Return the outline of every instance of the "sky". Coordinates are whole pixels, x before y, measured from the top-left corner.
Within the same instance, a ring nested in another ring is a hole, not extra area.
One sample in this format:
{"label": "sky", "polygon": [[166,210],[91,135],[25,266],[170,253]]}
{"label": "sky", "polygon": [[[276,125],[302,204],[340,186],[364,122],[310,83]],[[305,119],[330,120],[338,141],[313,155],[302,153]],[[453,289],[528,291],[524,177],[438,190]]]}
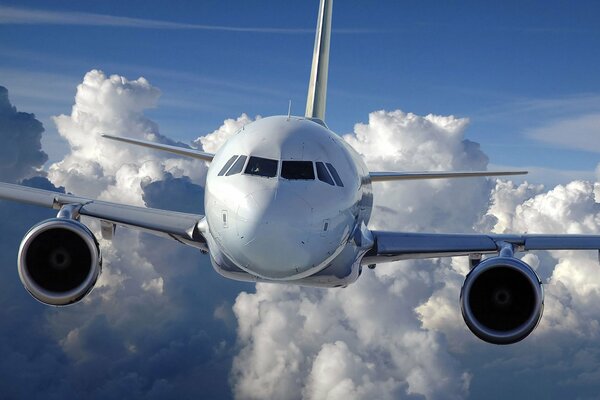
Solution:
{"label": "sky", "polygon": [[[367,120],[369,111],[398,109],[423,115],[430,113],[470,118],[469,138],[482,144],[495,166],[528,167],[549,184],[568,182],[564,171],[589,178],[595,168],[600,145],[597,127],[600,104],[599,55],[594,51],[600,40],[597,3],[523,2],[442,4],[438,2],[354,1],[335,3],[327,118],[328,125],[340,135],[351,132],[355,123]],[[134,79],[142,75],[162,91],[158,107],[148,112],[168,136],[188,142],[235,114],[263,115],[284,114],[291,99],[293,114],[303,114],[312,52],[316,5],[305,2],[231,1],[180,2],[174,5],[143,1],[70,2],[3,1],[0,5],[0,74],[15,104],[39,116],[47,129],[44,141],[51,160],[58,160],[66,151],[50,121],[50,116],[66,112],[72,103],[75,86],[92,68]],[[543,175],[538,169],[554,169]]]}
{"label": "sky", "polygon": [[[0,264],[5,272],[0,284],[1,393],[8,398],[183,398],[292,399],[405,398],[409,399],[486,398],[597,398],[600,388],[600,282],[596,253],[542,252],[523,256],[545,282],[546,300],[544,316],[537,330],[523,342],[509,347],[490,346],[473,337],[463,324],[457,300],[467,267],[464,258],[393,263],[365,273],[355,285],[338,291],[231,282],[214,273],[207,258],[176,243],[121,229],[115,242],[100,240],[104,256],[103,272],[95,290],[81,304],[58,310],[35,303],[19,283],[15,261],[19,242],[28,228],[54,212],[0,201]],[[598,6],[594,3],[521,2],[441,4],[432,2],[335,2],[326,123],[363,155],[373,170],[529,168],[528,182],[486,179],[379,184],[375,189],[375,210],[370,228],[413,231],[600,233],[600,188],[596,175],[600,145],[600,94]],[[96,133],[104,131],[143,139],[151,131],[163,142],[195,143],[213,152],[240,127],[260,116],[286,113],[291,98],[293,114],[303,114],[316,16],[317,2],[178,2],[2,2],[0,8],[0,97],[0,179],[136,205],[201,213],[206,164],[101,140]]]}

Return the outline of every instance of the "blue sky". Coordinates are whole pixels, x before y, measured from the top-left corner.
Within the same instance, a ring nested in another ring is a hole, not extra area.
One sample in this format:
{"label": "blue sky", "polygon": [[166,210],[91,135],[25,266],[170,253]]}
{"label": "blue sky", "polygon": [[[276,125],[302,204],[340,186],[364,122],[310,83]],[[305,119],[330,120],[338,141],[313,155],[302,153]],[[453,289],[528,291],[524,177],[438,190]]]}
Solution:
{"label": "blue sky", "polygon": [[[597,23],[600,7],[596,2],[505,2],[494,4],[478,2],[449,3],[381,1],[375,2],[339,1],[335,3],[327,120],[332,129],[341,134],[351,132],[355,123],[367,120],[369,111],[398,109],[423,115],[430,113],[468,117],[472,120],[467,137],[482,144],[493,165],[548,168],[583,171],[591,177],[598,161],[599,141],[588,146],[577,136],[584,130],[600,134],[595,122],[580,129],[562,125],[568,132],[552,130],[556,124],[585,116],[600,114],[600,54],[600,29]],[[215,129],[224,119],[244,113],[266,115],[286,113],[288,99],[292,100],[294,113],[303,114],[312,51],[316,6],[304,1],[213,1],[172,3],[136,1],[70,2],[2,1],[0,12],[0,77],[18,108],[36,112],[47,128],[46,147],[52,160],[60,155],[60,142],[48,116],[70,112],[76,84],[93,67],[133,79],[143,75],[163,92],[158,108],[148,114],[159,123],[162,133],[181,140],[190,140]],[[544,130],[532,139],[532,132],[542,128],[567,139],[566,143],[538,140],[547,136]],[[258,29],[254,31],[198,29],[194,24]],[[571,149],[570,141],[584,143]],[[105,16],[130,18],[125,20]]]}

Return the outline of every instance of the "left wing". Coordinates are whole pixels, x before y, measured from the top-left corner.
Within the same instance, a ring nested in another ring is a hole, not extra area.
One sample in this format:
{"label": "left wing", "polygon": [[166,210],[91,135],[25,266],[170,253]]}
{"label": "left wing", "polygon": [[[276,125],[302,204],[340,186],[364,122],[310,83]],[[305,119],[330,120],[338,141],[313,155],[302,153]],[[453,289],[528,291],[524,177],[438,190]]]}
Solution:
{"label": "left wing", "polygon": [[478,234],[444,234],[371,231],[373,237],[374,245],[363,258],[361,264],[367,265],[411,259],[446,257],[476,255],[499,253],[505,245],[512,245],[515,251],[544,250],[600,250],[600,235],[548,235],[534,234],[512,235]]}
{"label": "left wing", "polygon": [[424,171],[420,172],[370,172],[370,177],[373,182],[383,181],[406,180],[438,179],[447,178],[462,178],[475,177],[498,176],[523,175],[529,173],[526,171]]}
{"label": "left wing", "polygon": [[60,210],[63,206],[70,205],[76,206],[78,214],[100,220],[103,226],[103,235],[106,228],[113,228],[117,225],[129,227],[156,235],[169,237],[181,242],[207,251],[206,242],[199,228],[204,219],[203,215],[190,214],[142,207],[131,206],[109,202],[90,199],[67,194],[4,183],[0,183],[0,199],[10,200]]}

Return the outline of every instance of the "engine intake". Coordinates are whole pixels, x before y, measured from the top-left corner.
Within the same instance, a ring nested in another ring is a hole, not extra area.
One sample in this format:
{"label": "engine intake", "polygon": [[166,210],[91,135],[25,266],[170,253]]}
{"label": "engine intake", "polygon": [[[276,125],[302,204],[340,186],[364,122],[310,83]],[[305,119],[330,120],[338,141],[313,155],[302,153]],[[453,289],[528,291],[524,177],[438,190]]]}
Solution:
{"label": "engine intake", "polygon": [[480,263],[467,275],[461,291],[461,308],[463,317],[470,330],[478,337],[487,342],[495,344],[509,344],[517,342],[525,338],[535,329],[541,318],[543,310],[543,288],[538,276],[527,263],[513,257],[492,257]]}
{"label": "engine intake", "polygon": [[30,229],[22,241],[18,256],[18,270],[21,281],[30,294],[42,303],[58,306],[68,305],[79,301],[89,293],[94,286],[101,271],[101,257],[98,243],[91,231],[84,225],[78,221],[64,218],[57,218],[44,221]]}

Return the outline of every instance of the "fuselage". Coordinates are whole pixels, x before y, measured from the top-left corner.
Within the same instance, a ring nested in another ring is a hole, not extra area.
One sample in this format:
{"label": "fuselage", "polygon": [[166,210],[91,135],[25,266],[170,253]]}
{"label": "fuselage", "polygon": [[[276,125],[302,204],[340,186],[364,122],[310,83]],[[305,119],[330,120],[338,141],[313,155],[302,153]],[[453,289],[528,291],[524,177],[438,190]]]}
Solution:
{"label": "fuselage", "polygon": [[360,273],[360,259],[370,244],[364,234],[372,209],[371,184],[367,168],[359,155],[342,139],[324,126],[309,119],[298,117],[276,116],[257,120],[243,127],[220,148],[210,165],[206,181],[205,208],[208,231],[207,240],[213,265],[219,273],[229,278],[252,281],[287,282],[317,286],[344,286],[354,281]]}

